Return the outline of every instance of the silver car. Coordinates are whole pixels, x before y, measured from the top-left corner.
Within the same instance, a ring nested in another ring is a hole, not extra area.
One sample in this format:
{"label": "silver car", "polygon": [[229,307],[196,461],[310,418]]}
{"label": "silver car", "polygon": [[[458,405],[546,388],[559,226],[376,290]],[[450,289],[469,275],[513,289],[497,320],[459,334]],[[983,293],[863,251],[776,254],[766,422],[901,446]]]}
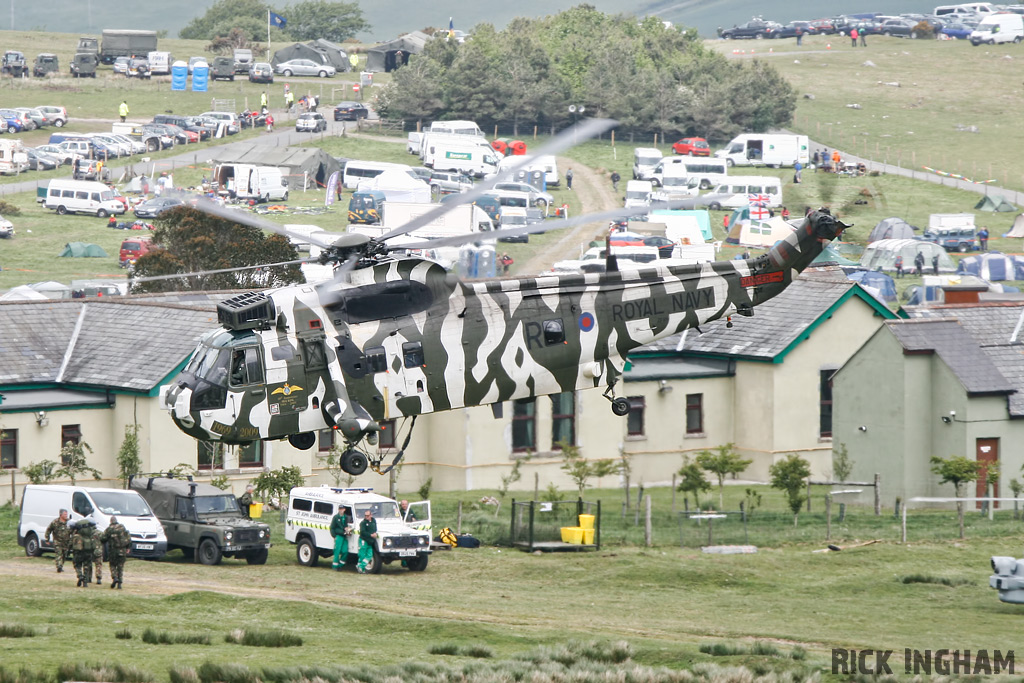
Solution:
{"label": "silver car", "polygon": [[320,64],[308,59],[294,59],[277,64],[274,69],[276,73],[286,77],[297,76],[318,76],[322,78],[331,77],[335,77],[336,71],[333,66],[325,64]]}
{"label": "silver car", "polygon": [[495,194],[500,194],[502,192],[519,192],[529,194],[529,205],[538,207],[544,209],[551,206],[554,201],[553,196],[549,193],[538,190],[537,188],[527,183],[515,182],[502,182],[494,185]]}

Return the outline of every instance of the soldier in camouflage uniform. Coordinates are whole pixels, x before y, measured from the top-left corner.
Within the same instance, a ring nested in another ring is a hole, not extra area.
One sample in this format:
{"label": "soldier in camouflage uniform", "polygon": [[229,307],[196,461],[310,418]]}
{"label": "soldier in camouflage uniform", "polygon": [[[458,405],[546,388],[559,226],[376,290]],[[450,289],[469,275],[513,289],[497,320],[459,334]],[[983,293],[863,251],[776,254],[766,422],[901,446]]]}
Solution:
{"label": "soldier in camouflage uniform", "polygon": [[101,542],[107,545],[108,558],[111,582],[111,589],[121,589],[123,584],[123,570],[126,559],[131,546],[131,536],[125,527],[118,522],[116,517],[111,517],[111,523],[100,537]]}
{"label": "soldier in camouflage uniform", "polygon": [[78,520],[74,527],[71,544],[73,556],[79,587],[88,587],[92,577],[92,563],[96,542],[95,525],[90,519]]}
{"label": "soldier in camouflage uniform", "polygon": [[62,573],[65,557],[70,549],[71,532],[67,525],[68,517],[68,511],[62,508],[59,513],[59,517],[53,520],[47,528],[44,535],[44,539],[48,541],[52,535],[55,552],[55,565],[57,573]]}
{"label": "soldier in camouflage uniform", "polygon": [[103,545],[100,532],[94,528],[94,539],[93,558],[92,562],[97,584],[102,584],[102,579],[104,555]]}

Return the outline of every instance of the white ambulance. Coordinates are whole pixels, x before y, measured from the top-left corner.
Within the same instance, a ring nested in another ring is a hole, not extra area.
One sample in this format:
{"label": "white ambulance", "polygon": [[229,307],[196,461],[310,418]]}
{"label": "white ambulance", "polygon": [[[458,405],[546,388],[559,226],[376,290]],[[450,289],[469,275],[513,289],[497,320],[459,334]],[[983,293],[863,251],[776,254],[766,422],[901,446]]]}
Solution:
{"label": "white ambulance", "polygon": [[398,560],[412,571],[422,571],[426,569],[431,549],[431,517],[429,501],[410,503],[404,515],[397,501],[372,492],[373,488],[337,488],[323,486],[319,487],[296,487],[291,490],[286,520],[285,539],[296,545],[297,560],[302,565],[314,567],[321,557],[332,557],[335,539],[330,534],[330,521],[340,508],[345,508],[352,530],[348,537],[348,564],[355,564],[359,546],[358,526],[366,511],[370,509],[377,524],[377,536],[370,573],[379,573],[383,565]]}

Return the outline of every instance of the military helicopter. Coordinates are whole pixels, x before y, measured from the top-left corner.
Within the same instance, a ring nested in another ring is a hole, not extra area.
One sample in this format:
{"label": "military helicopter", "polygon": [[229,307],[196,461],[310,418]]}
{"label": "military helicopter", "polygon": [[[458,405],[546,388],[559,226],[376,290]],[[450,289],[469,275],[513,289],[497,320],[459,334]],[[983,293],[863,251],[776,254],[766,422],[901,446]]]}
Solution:
{"label": "military helicopter", "polygon": [[[679,266],[651,266],[620,272],[610,249],[604,273],[562,274],[463,281],[431,260],[397,254],[418,244],[388,245],[390,239],[413,232],[452,205],[447,203],[378,239],[350,232],[319,243],[326,259],[338,263],[336,278],[317,284],[299,284],[236,296],[218,304],[219,327],[203,336],[183,372],[161,391],[161,402],[181,430],[197,438],[233,444],[286,439],[299,450],[314,447],[318,430],[337,429],[347,443],[339,465],[347,474],[360,475],[369,467],[383,475],[396,465],[407,447],[417,415],[490,404],[498,417],[501,402],[578,390],[603,388],[614,415],[626,416],[630,404],[614,393],[630,351],[660,338],[734,314],[750,316],[757,305],[780,293],[846,226],[824,211],[812,212],[795,231],[758,258]],[[376,444],[381,421],[411,416],[410,431],[391,465],[382,469],[384,455],[372,456],[359,449],[363,443]],[[493,233],[489,237],[545,230],[621,216],[621,210]],[[285,229],[251,215],[211,205],[199,209],[280,233]],[[592,127],[560,134],[544,151],[547,155],[567,146],[609,123],[588,122]],[[429,241],[419,246],[443,246],[481,239],[480,235]],[[461,197],[464,203],[484,193],[496,178]]]}

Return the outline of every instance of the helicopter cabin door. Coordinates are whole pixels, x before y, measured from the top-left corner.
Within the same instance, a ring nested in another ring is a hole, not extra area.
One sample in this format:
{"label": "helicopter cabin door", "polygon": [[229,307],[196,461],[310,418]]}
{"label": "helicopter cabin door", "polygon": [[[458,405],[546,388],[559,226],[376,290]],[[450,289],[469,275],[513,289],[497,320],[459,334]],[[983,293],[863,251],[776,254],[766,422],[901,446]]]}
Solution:
{"label": "helicopter cabin door", "polygon": [[399,335],[386,337],[382,346],[365,348],[364,352],[369,368],[374,374],[375,383],[385,398],[385,419],[403,415],[419,414],[428,411],[427,381],[425,352],[421,341],[403,341]]}
{"label": "helicopter cabin door", "polygon": [[316,384],[310,385],[306,372],[306,358],[302,346],[297,350],[290,344],[277,344],[276,340],[264,349],[267,362],[266,384],[270,416],[292,415],[306,409],[310,396],[316,388]]}

